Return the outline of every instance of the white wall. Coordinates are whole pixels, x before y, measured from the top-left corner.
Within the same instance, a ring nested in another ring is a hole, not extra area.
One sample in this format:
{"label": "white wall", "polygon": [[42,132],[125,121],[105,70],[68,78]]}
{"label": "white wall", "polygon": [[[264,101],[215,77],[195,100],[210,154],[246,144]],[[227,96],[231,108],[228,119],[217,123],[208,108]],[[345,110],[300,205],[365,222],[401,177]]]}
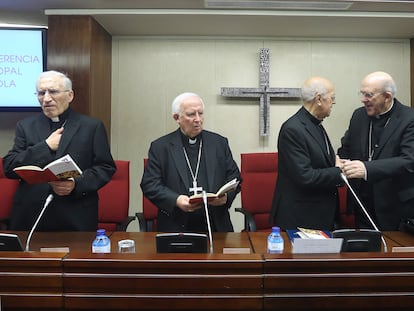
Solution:
{"label": "white wall", "polygon": [[[227,136],[236,161],[240,166],[240,153],[252,152],[276,151],[277,137],[281,124],[301,106],[301,101],[288,102],[273,99],[271,106],[270,136],[266,138],[259,137],[259,107],[257,99],[239,100],[220,97],[220,87],[259,87],[259,49],[265,47],[270,49],[270,87],[300,87],[303,81],[312,75],[320,75],[332,80],[336,87],[337,103],[334,107],[331,115],[324,123],[334,147],[338,147],[353,110],[360,105],[358,94],[360,79],[369,72],[380,70],[386,71],[394,77],[398,87],[398,98],[409,106],[410,92],[410,49],[409,40],[379,40],[293,39],[169,38],[113,37],[112,116],[112,151],[114,158],[131,160],[131,214],[141,210],[141,193],[139,185],[143,170],[143,159],[146,155],[151,141],[168,132],[175,130],[177,126],[171,116],[171,102],[176,95],[187,90],[200,94],[206,103],[205,128]],[[242,216],[233,210],[240,205],[240,197],[233,205],[231,213],[236,232],[242,229]],[[139,230],[135,222],[128,230]]]}

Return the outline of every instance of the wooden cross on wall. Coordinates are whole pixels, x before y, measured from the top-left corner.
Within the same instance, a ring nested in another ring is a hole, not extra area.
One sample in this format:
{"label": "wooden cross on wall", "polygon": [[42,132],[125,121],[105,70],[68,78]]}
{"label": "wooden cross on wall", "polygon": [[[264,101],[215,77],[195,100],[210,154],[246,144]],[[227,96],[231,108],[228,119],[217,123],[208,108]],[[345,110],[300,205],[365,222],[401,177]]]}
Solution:
{"label": "wooden cross on wall", "polygon": [[301,88],[269,88],[269,73],[270,69],[269,56],[269,48],[260,48],[260,88],[241,88],[221,87],[221,95],[227,97],[242,97],[246,98],[251,97],[260,98],[259,119],[260,117],[260,136],[269,136],[270,118],[270,99],[274,98],[297,99],[301,98]]}

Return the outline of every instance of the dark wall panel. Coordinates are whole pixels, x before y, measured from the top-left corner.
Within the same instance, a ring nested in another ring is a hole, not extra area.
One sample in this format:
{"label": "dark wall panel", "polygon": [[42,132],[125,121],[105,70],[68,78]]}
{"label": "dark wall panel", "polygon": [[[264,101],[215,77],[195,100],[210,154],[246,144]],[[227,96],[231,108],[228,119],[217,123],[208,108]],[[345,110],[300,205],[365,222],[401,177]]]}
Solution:
{"label": "dark wall panel", "polygon": [[75,96],[72,106],[74,110],[99,119],[103,121],[110,137],[111,105],[111,50],[112,40],[110,34],[98,23],[91,16],[49,16],[48,23],[48,47],[47,66],[49,70],[58,70],[67,73],[72,79]]}

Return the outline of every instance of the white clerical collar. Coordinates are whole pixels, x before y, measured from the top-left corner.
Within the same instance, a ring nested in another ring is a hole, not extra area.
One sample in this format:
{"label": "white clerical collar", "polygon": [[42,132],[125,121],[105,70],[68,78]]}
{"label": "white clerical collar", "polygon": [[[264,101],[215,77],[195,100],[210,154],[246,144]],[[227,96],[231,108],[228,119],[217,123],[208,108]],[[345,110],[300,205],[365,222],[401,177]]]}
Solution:
{"label": "white clerical collar", "polygon": [[392,108],[394,103],[394,99],[393,101],[392,99],[391,104],[388,110],[382,113],[379,113],[381,114],[374,116],[378,119],[382,117],[380,116],[387,114]]}
{"label": "white clerical collar", "polygon": [[51,118],[52,122],[59,122],[60,120],[58,115],[57,117],[53,117]]}
{"label": "white clerical collar", "polygon": [[199,136],[193,137],[195,138],[190,138],[190,137],[186,135],[182,129],[180,129],[182,134],[184,135],[185,139],[188,139],[188,143],[191,145],[193,145],[197,143],[198,137]]}

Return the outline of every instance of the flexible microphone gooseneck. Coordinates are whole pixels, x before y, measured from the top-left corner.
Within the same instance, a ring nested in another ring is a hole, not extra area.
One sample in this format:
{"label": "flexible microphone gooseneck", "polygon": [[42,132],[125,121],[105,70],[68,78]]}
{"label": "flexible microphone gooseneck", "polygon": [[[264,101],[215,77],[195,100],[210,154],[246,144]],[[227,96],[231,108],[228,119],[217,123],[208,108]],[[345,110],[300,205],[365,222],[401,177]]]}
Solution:
{"label": "flexible microphone gooseneck", "polygon": [[212,231],[210,221],[210,219],[208,209],[207,198],[206,191],[203,191],[202,193],[203,197],[203,201],[205,209],[206,218],[207,222],[208,231],[210,246],[210,254],[213,254],[213,248]]}
{"label": "flexible microphone gooseneck", "polygon": [[43,214],[47,207],[53,199],[53,195],[51,194],[49,194],[39,215],[36,221],[31,229],[26,242],[25,251],[29,251],[29,244],[33,233],[39,222],[42,217]]}
{"label": "flexible microphone gooseneck", "polygon": [[[344,181],[348,187],[356,201],[357,201],[360,207],[368,219],[370,223],[376,231],[380,232],[380,231],[373,220],[372,219],[364,206],[356,194],[354,190],[351,186],[346,176],[342,173],[341,172],[341,177]],[[384,252],[387,252],[387,246],[384,238],[381,233],[381,238],[384,248]]]}

